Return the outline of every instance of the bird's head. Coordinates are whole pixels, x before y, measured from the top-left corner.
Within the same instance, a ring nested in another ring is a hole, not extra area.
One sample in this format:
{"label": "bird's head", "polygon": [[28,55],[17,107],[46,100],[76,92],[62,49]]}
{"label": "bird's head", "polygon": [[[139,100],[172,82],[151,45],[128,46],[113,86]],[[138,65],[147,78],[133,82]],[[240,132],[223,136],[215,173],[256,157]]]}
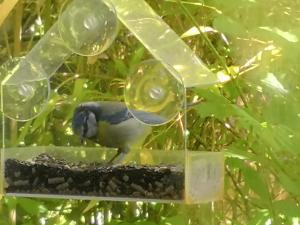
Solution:
{"label": "bird's head", "polygon": [[77,135],[80,136],[82,142],[85,138],[91,139],[90,138],[96,137],[98,130],[97,121],[94,112],[83,106],[79,106],[75,111],[73,116],[72,125],[73,132]]}

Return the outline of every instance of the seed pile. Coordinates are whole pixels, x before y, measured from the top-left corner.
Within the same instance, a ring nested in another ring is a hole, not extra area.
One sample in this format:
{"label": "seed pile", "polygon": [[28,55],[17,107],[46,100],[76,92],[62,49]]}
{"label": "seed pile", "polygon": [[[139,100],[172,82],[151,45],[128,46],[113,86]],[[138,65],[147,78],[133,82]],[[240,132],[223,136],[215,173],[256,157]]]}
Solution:
{"label": "seed pile", "polygon": [[7,159],[5,162],[5,176],[6,186],[5,188],[7,193],[20,193],[43,194],[92,196],[117,197],[128,197],[158,199],[172,199],[177,200],[183,198],[184,180],[184,176],[183,169],[176,166],[167,166],[159,165],[155,166],[137,165],[106,165],[98,163],[72,163],[65,160],[57,159],[48,154],[44,153],[29,161],[23,161],[15,159]]}

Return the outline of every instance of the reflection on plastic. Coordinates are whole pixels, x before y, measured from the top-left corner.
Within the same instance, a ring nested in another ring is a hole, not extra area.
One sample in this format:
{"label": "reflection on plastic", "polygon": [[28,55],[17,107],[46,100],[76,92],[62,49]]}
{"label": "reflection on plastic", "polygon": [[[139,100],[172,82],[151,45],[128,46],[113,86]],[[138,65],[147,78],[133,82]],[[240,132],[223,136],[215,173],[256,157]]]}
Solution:
{"label": "reflection on plastic", "polygon": [[0,75],[1,85],[1,109],[8,118],[23,121],[33,119],[41,113],[47,103],[50,89],[49,83],[49,79],[55,72],[73,52],[84,55],[93,55],[98,54],[107,49],[114,39],[117,33],[117,19],[113,6],[106,0],[91,0],[87,1],[79,0],[74,0],[61,15],[58,24],[54,24],[51,28],[26,56],[25,58],[10,60],[1,67]]}
{"label": "reflection on plastic", "polygon": [[219,200],[223,194],[224,184],[224,154],[221,152],[211,152],[191,151],[187,150],[186,153],[186,158],[185,185],[186,190],[185,197],[186,203],[192,204],[208,202],[212,201]]}
{"label": "reflection on plastic", "polygon": [[118,17],[124,24],[141,42],[151,53],[155,58],[161,60],[163,64],[169,68],[168,65],[172,66],[176,70],[170,70],[171,74],[176,77],[180,77],[181,80],[183,80],[185,87],[204,86],[208,86],[222,82],[217,76],[208,69],[205,65],[196,55],[180,38],[155,12],[144,0],[111,0],[115,7]]}
{"label": "reflection on plastic", "polygon": [[[57,24],[54,24],[51,28],[26,56],[26,60],[32,62],[30,63],[36,67],[40,67],[39,70],[43,70],[44,74],[35,74],[39,76],[34,79],[40,79],[40,77],[47,78],[51,77],[55,72],[73,52],[67,48],[58,31]],[[15,75],[13,80],[28,80],[24,77],[19,77]]]}
{"label": "reflection on plastic", "polygon": [[91,0],[87,1],[83,0],[73,0],[61,14],[58,21],[60,34],[66,45],[74,52],[81,55],[97,55],[106,50],[116,37],[118,26],[117,27],[118,21],[114,7],[108,1],[98,0]]}
{"label": "reflection on plastic", "polygon": [[[180,111],[184,105],[184,101],[185,91],[183,83],[173,77],[171,73],[162,64],[162,63],[156,60],[148,60],[141,63],[138,67],[135,72],[128,76],[125,91],[125,101],[132,114],[139,120],[144,123],[151,125],[158,125],[166,123],[173,119]],[[157,116],[157,120],[149,121],[147,116],[143,113],[140,113],[141,111],[150,113]]]}
{"label": "reflection on plastic", "polygon": [[[9,118],[23,121],[29,118],[33,118],[37,116],[41,113],[45,106],[48,100],[50,88],[48,79],[43,79],[43,76],[39,76],[43,71],[38,71],[35,67],[25,60],[23,58],[20,63],[20,57],[12,60],[7,61],[0,69],[0,78],[5,77],[1,85],[1,109],[4,114]],[[18,77],[24,74],[27,79],[22,82],[18,82],[13,78]]]}

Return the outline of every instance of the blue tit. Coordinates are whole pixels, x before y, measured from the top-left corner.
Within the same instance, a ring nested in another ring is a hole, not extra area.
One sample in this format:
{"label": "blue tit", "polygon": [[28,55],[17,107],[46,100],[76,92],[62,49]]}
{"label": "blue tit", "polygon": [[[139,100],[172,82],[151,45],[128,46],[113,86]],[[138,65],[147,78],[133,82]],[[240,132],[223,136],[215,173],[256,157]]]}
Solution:
{"label": "blue tit", "polygon": [[109,163],[113,162],[119,156],[118,162],[122,162],[131,148],[142,145],[147,136],[151,133],[151,126],[146,124],[151,124],[155,125],[164,123],[164,119],[161,117],[152,113],[140,111],[132,111],[134,115],[143,120],[145,124],[134,118],[124,103],[120,102],[101,101],[99,102],[89,102],[81,104],[75,109],[72,122],[73,131],[76,135],[80,136],[81,140],[88,139],[93,140],[103,146],[113,148],[117,148],[118,150],[117,154],[109,161]]}

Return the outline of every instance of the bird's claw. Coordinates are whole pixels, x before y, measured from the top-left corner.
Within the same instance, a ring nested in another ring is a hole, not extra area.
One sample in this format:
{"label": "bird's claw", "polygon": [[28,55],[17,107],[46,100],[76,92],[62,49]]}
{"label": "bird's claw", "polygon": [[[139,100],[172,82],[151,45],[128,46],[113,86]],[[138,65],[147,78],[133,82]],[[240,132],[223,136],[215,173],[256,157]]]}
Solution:
{"label": "bird's claw", "polygon": [[115,163],[113,163],[116,158],[123,152],[122,149],[118,149],[117,153],[107,162],[107,165],[112,165]]}

